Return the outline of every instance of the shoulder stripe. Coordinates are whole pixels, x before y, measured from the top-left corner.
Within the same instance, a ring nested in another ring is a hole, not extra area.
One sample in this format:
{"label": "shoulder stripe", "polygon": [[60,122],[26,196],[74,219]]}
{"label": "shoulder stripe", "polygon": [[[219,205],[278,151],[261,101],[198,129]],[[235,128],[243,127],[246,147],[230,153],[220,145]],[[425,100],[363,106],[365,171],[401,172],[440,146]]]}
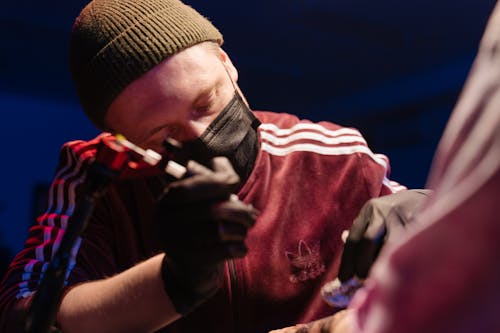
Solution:
{"label": "shoulder stripe", "polygon": [[365,154],[384,169],[384,177],[381,182],[389,191],[394,192],[405,190],[406,187],[396,182],[389,180],[387,176],[389,171],[389,160],[385,155],[373,153],[359,131],[353,128],[340,128],[336,130],[330,130],[319,124],[315,123],[299,123],[289,128],[283,129],[271,123],[264,123],[259,126],[259,133],[262,141],[261,146],[261,150],[265,151],[272,155],[279,156],[284,156],[296,152],[308,152],[326,155],[348,155],[360,153]]}
{"label": "shoulder stripe", "polygon": [[290,128],[280,128],[274,124],[270,123],[264,123],[259,126],[260,130],[273,132],[276,136],[286,136],[296,132],[301,131],[307,130],[320,132],[325,135],[334,137],[337,136],[347,135],[351,135],[362,136],[358,130],[351,128],[341,128],[337,130],[330,130],[318,124],[312,123],[299,123],[295,125]]}
{"label": "shoulder stripe", "polygon": [[310,152],[319,154],[324,155],[348,155],[358,153],[362,153],[366,154],[370,157],[376,162],[382,166],[387,169],[387,161],[379,157],[375,154],[367,147],[363,145],[342,146],[336,147],[328,147],[311,144],[303,143],[305,144],[297,144],[284,147],[279,147],[271,145],[263,141],[261,149],[273,155],[280,156],[284,156],[294,152]]}
{"label": "shoulder stripe", "polygon": [[92,150],[84,153],[78,158],[71,149],[67,149],[66,154],[67,155],[65,160],[67,164],[57,173],[54,181],[50,187],[48,198],[49,196],[48,208],[46,212],[38,218],[39,224],[44,224],[50,226],[55,226],[56,222],[55,219],[61,219],[59,227],[66,228],[67,218],[73,213],[75,202],[75,187],[82,183],[86,175],[84,171],[82,171],[82,166],[93,154]]}
{"label": "shoulder stripe", "polygon": [[262,139],[268,141],[274,145],[278,146],[283,145],[287,145],[295,141],[306,140],[316,141],[323,144],[328,145],[334,145],[355,143],[362,144],[366,145],[366,141],[360,136],[354,135],[345,135],[334,137],[330,136],[326,136],[322,134],[315,132],[299,132],[291,134],[285,137],[278,137],[268,132],[262,131],[260,133]]}

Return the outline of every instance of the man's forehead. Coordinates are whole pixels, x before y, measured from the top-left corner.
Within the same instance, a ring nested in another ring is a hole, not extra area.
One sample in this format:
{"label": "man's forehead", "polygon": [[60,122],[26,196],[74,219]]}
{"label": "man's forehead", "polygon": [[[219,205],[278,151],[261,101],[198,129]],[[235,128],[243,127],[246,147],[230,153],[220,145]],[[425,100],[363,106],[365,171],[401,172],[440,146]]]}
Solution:
{"label": "man's forehead", "polygon": [[214,78],[214,57],[203,56],[201,52],[183,52],[165,60],[127,86],[117,99],[130,99],[141,99],[143,98],[148,99],[154,96],[157,97],[177,99],[186,99],[198,89],[205,89],[204,86],[209,85]]}
{"label": "man's forehead", "polygon": [[172,92],[177,95],[185,90],[194,90],[197,86],[209,83],[214,77],[222,65],[213,52],[209,52],[205,46],[197,45],[180,52],[160,63],[142,77],[145,85],[156,84],[168,91]]}

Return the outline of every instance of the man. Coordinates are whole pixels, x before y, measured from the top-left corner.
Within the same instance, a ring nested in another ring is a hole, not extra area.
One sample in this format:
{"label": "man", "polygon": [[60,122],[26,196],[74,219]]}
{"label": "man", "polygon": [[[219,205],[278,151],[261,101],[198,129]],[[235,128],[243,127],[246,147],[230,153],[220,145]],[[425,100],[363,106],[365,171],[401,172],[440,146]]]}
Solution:
{"label": "man", "polygon": [[[70,49],[70,66],[83,109],[92,121],[104,131],[121,134],[140,147],[166,153],[165,139],[171,138],[183,143],[189,176],[164,186],[164,176],[114,182],[98,202],[86,228],[74,247],[56,323],[64,332],[150,332],[163,329],[167,332],[262,332],[300,322],[307,322],[331,314],[332,310],[320,297],[318,290],[326,282],[336,278],[343,244],[341,237],[367,199],[392,193],[404,188],[386,177],[389,167],[386,156],[371,153],[359,131],[327,122],[315,124],[288,114],[252,111],[237,84],[238,73],[227,54],[221,49],[222,35],[206,18],[177,0],[95,0],[84,8],[74,24]],[[1,286],[1,330],[12,331],[28,306],[78,204],[100,141],[111,134],[105,133],[94,140],[69,142],[63,146],[60,164],[49,194],[49,207],[31,230],[25,249],[16,256]],[[235,191],[240,200],[233,200]]]}

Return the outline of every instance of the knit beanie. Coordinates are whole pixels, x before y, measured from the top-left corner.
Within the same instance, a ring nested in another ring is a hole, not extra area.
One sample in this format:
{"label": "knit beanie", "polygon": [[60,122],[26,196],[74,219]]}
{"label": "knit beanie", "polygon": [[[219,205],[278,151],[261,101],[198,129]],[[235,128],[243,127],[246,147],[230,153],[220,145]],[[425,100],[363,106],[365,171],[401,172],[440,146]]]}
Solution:
{"label": "knit beanie", "polygon": [[222,35],[206,18],[189,6],[178,0],[93,0],[81,12],[74,23],[70,37],[69,56],[69,64],[72,77],[75,84],[78,96],[84,111],[93,123],[100,129],[109,130],[104,120],[107,108],[125,87],[168,57],[184,49],[204,41],[213,41],[221,45],[223,41]]}

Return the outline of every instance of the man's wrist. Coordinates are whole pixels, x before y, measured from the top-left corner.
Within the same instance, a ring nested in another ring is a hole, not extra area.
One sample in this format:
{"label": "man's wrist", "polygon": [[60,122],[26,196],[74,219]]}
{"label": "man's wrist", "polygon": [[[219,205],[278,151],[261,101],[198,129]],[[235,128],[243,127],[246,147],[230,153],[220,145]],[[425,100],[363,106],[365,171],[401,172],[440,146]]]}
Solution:
{"label": "man's wrist", "polygon": [[174,260],[167,255],[162,259],[161,272],[165,290],[169,296],[177,312],[184,316],[188,314],[217,292],[222,284],[223,276],[223,264],[203,267],[190,268],[184,263]]}

